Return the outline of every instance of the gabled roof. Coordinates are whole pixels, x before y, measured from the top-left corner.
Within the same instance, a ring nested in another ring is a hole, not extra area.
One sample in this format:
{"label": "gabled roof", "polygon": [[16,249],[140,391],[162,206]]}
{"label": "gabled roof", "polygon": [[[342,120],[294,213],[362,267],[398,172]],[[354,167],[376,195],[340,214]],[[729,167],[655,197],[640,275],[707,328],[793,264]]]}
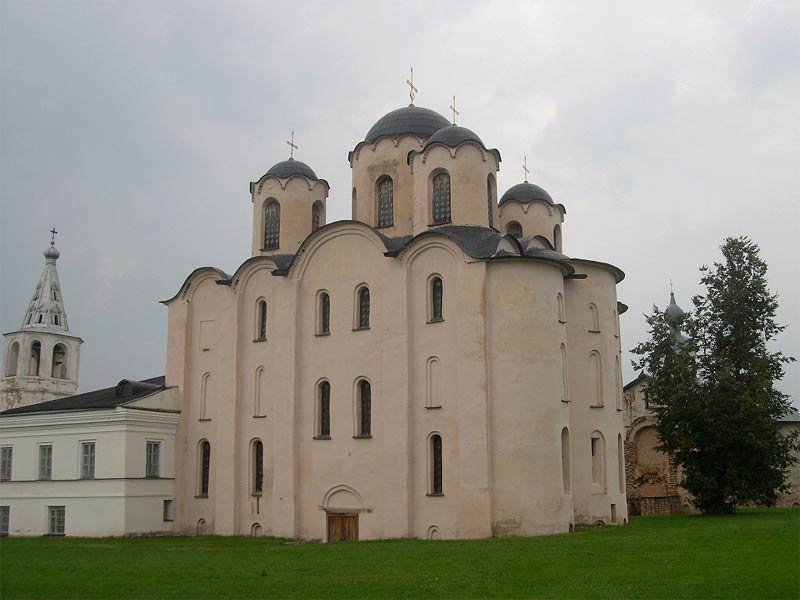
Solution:
{"label": "gabled roof", "polygon": [[111,409],[131,403],[166,389],[165,375],[140,381],[128,380],[121,380],[116,386],[93,391],[26,406],[11,409],[1,412],[0,416],[8,416],[24,414],[61,411],[72,411],[106,409]]}
{"label": "gabled roof", "polygon": [[623,390],[626,391],[631,387],[641,382],[650,380],[652,378],[643,371],[642,370],[636,378],[623,386]]}

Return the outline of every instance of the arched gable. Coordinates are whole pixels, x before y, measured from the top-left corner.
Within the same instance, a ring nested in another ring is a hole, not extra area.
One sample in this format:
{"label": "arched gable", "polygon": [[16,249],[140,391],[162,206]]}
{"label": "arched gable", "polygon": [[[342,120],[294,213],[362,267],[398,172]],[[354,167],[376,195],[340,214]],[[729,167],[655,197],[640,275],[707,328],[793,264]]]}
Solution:
{"label": "arched gable", "polygon": [[222,270],[214,267],[207,266],[200,267],[191,272],[184,281],[175,295],[168,299],[160,301],[160,303],[167,305],[179,297],[183,300],[190,300],[195,290],[200,283],[208,279],[213,279],[216,281],[226,281],[231,278]]}

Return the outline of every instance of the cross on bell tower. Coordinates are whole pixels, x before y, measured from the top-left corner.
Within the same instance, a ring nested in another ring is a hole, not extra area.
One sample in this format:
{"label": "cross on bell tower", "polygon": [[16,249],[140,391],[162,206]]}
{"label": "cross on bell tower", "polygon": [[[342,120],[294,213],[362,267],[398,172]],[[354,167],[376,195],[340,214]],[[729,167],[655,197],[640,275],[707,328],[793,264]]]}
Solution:
{"label": "cross on bell tower", "polygon": [[54,228],[53,227],[50,231],[51,235],[51,245],[54,245],[54,242],[56,234],[58,233],[56,229]]}

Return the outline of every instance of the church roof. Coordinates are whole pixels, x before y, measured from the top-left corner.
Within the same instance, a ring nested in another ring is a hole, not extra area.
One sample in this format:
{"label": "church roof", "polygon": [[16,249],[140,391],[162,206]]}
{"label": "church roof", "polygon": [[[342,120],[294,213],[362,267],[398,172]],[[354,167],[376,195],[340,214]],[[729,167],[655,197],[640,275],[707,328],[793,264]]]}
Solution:
{"label": "church roof", "polygon": [[478,135],[470,129],[452,124],[437,130],[427,141],[424,147],[426,148],[432,144],[439,143],[449,147],[455,147],[464,142],[469,141],[475,142],[485,147],[484,143]]}
{"label": "church roof", "polygon": [[265,176],[272,176],[283,179],[287,178],[293,175],[300,175],[317,182],[318,178],[312,168],[303,162],[290,158],[274,165],[268,170]]}
{"label": "church roof", "polygon": [[65,334],[69,332],[68,323],[56,266],[56,262],[60,255],[53,242],[44,250],[45,266],[37,284],[21,325],[21,330],[28,331],[36,331],[60,334]]}
{"label": "church roof", "polygon": [[380,118],[370,129],[365,137],[365,142],[372,143],[383,137],[396,138],[404,134],[412,134],[422,138],[428,138],[441,129],[450,125],[449,121],[442,115],[430,109],[412,105],[394,110]]}
{"label": "church roof", "polygon": [[121,380],[116,386],[93,391],[3,411],[0,415],[5,416],[33,413],[104,409],[116,408],[140,399],[165,389],[165,375],[140,381],[128,380]]}
{"label": "church roof", "polygon": [[513,186],[506,191],[499,200],[499,206],[507,202],[514,200],[523,203],[528,203],[534,201],[542,201],[552,206],[556,205],[549,193],[539,186],[526,181]]}

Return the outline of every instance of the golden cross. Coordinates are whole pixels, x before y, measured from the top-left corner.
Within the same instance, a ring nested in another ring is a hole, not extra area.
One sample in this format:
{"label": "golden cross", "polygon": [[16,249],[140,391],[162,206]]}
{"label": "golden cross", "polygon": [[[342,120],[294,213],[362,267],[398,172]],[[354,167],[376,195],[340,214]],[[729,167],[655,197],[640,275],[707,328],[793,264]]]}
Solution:
{"label": "golden cross", "polygon": [[52,233],[51,240],[51,245],[54,245],[55,235],[58,233],[55,228],[54,228],[50,230],[51,235]]}
{"label": "golden cross", "polygon": [[291,135],[291,140],[286,142],[290,147],[290,159],[293,159],[293,153],[294,149],[298,149],[300,147],[294,143],[294,133],[292,130]]}
{"label": "golden cross", "polygon": [[529,170],[527,166],[527,158],[528,157],[524,156],[524,160],[523,169],[525,174],[525,178],[524,180],[527,184],[528,180],[528,176]]}
{"label": "golden cross", "polygon": [[415,98],[415,94],[419,91],[414,85],[413,78],[413,67],[411,67],[411,75],[410,79],[406,82],[410,88],[409,93],[412,106]]}
{"label": "golden cross", "polygon": [[456,108],[456,98],[454,94],[453,98],[453,102],[450,108],[452,110],[453,114],[453,125],[456,125],[456,116],[461,114],[460,113]]}

